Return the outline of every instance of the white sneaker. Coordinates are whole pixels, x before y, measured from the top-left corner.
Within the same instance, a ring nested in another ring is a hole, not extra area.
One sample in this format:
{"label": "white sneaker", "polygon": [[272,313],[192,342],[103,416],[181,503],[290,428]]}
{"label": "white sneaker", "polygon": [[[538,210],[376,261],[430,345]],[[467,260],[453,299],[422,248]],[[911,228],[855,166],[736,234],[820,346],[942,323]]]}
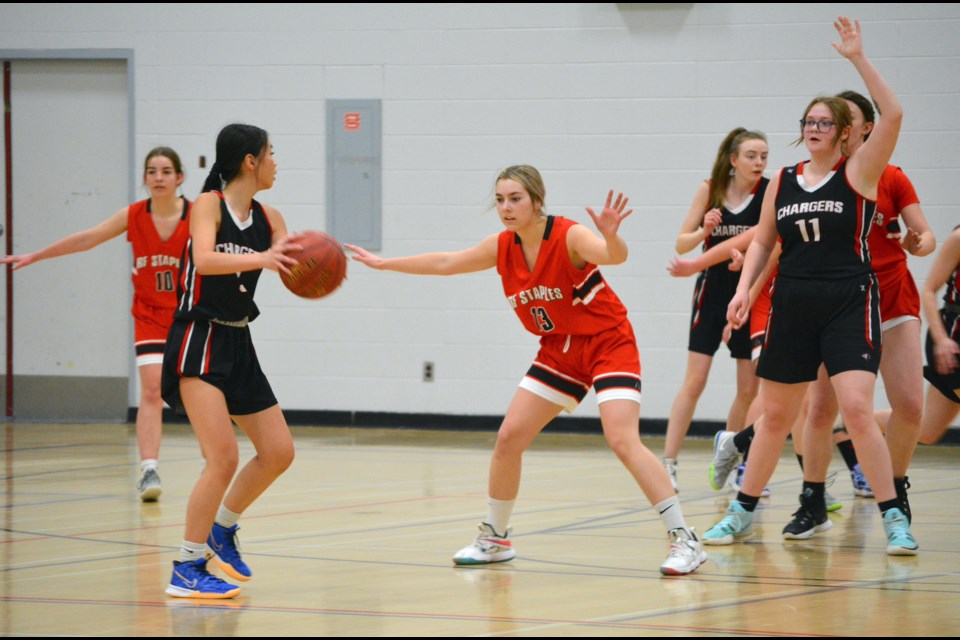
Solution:
{"label": "white sneaker", "polygon": [[703,549],[702,545],[692,528],[688,530],[677,528],[669,531],[670,543],[670,550],[665,561],[660,568],[661,575],[684,575],[692,573],[708,559],[708,555]]}
{"label": "white sneaker", "polygon": [[512,542],[508,538],[510,528],[502,535],[498,534],[491,525],[482,522],[479,526],[480,533],[474,543],[458,551],[453,557],[454,564],[461,565],[467,565],[484,564],[509,561],[515,557],[516,553],[512,546]]}
{"label": "white sneaker", "polygon": [[721,490],[730,473],[736,468],[740,460],[740,453],[736,448],[734,441],[735,433],[727,431],[718,431],[714,438],[714,454],[708,472],[709,481],[712,488],[717,491]]}
{"label": "white sneaker", "polygon": [[145,502],[149,502],[156,501],[162,492],[160,479],[155,469],[148,469],[142,473],[137,485],[137,489],[139,493],[141,500]]}
{"label": "white sneaker", "polygon": [[661,462],[667,471],[674,491],[678,493],[679,492],[677,478],[677,472],[678,462],[676,459],[664,457],[665,458],[661,458]]}

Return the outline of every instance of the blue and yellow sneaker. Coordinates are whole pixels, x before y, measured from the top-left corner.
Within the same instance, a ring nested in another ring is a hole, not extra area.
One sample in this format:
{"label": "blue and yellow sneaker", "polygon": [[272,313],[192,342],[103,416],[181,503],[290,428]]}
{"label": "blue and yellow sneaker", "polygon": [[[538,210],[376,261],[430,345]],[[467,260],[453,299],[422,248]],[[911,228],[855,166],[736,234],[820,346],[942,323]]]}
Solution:
{"label": "blue and yellow sneaker", "polygon": [[238,595],[241,589],[218,578],[207,571],[207,561],[204,557],[198,560],[187,562],[174,562],[172,575],[170,583],[165,592],[171,596],[185,598],[220,599],[232,598]]}
{"label": "blue and yellow sneaker", "polygon": [[238,547],[236,533],[240,527],[237,525],[227,528],[215,523],[208,537],[206,544],[216,563],[225,573],[235,580],[246,581],[251,579],[252,573],[248,566],[242,561]]}

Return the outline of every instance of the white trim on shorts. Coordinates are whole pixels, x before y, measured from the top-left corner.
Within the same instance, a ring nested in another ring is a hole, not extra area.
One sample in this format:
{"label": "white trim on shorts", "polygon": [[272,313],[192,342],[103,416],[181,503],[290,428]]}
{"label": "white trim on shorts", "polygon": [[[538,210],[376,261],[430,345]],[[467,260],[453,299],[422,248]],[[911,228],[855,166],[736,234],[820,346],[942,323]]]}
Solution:
{"label": "white trim on shorts", "polygon": [[140,367],[157,364],[162,365],[164,356],[164,353],[150,353],[136,356],[136,367]]}
{"label": "white trim on shorts", "polygon": [[575,398],[559,391],[535,379],[525,375],[520,382],[518,386],[552,403],[561,406],[566,413],[571,413],[579,406],[579,401]]}
{"label": "white trim on shorts", "polygon": [[597,393],[597,404],[599,405],[605,402],[613,400],[628,400],[636,402],[638,405],[642,404],[641,399],[641,393],[635,389],[619,388],[607,389]]}
{"label": "white trim on shorts", "polygon": [[905,323],[913,320],[920,321],[919,317],[911,315],[903,315],[881,323],[881,332],[885,332],[888,330]]}

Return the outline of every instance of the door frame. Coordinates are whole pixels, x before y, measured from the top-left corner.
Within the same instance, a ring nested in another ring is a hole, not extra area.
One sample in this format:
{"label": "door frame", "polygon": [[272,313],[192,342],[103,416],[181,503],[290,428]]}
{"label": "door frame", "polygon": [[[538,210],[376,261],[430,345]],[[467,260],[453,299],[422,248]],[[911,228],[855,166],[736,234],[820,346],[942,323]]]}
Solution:
{"label": "door frame", "polygon": [[[91,48],[89,49],[0,49],[0,62],[51,60],[74,61],[124,61],[126,65],[127,83],[127,125],[128,131],[127,164],[130,168],[136,165],[135,112],[136,100],[135,89],[135,53],[133,49],[109,49]],[[7,421],[13,419],[12,410],[14,401],[13,390],[14,371],[12,370],[13,332],[10,328],[6,333],[7,364],[4,368],[3,374],[7,382],[6,405],[2,410]],[[131,382],[128,392],[128,406],[132,406],[137,396],[135,362],[131,358],[128,377]],[[7,324],[12,328],[13,308],[13,292],[11,284],[6,293],[6,312]],[[131,171],[129,178],[127,201],[132,203],[136,196],[136,171]],[[12,211],[4,211],[3,216],[3,224],[9,238],[12,230]],[[132,345],[133,335],[132,321],[128,326],[128,343]]]}

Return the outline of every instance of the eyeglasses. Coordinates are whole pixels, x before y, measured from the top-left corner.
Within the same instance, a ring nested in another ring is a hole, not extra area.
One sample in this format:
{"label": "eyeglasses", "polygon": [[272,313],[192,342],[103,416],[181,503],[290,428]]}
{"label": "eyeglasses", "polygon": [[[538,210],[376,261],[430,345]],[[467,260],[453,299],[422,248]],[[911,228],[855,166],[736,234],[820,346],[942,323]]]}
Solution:
{"label": "eyeglasses", "polygon": [[829,133],[836,123],[829,120],[824,120],[818,121],[807,119],[800,119],[801,130],[808,128],[815,128],[817,132],[824,133]]}

